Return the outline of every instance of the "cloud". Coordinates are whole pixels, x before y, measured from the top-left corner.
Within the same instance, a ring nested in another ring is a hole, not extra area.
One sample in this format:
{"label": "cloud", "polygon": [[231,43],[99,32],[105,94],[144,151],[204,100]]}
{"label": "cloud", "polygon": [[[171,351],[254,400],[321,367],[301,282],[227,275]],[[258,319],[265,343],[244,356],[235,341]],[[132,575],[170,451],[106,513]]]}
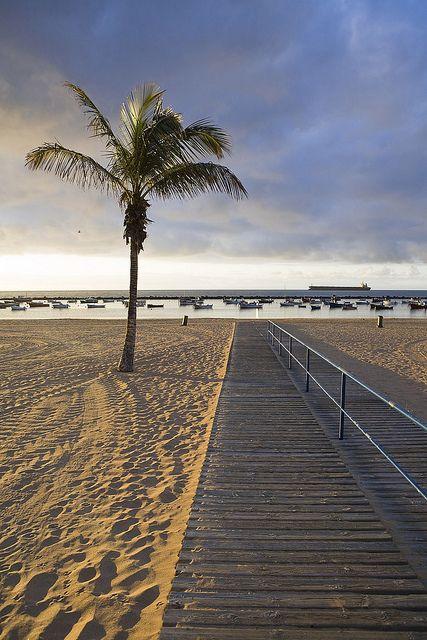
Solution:
{"label": "cloud", "polygon": [[76,187],[59,183],[53,176],[29,174],[23,167],[23,156],[30,147],[56,137],[85,151],[100,154],[94,142],[87,139],[79,110],[61,86],[65,78],[82,84],[114,119],[123,96],[138,82],[154,79],[168,89],[168,99],[190,120],[209,115],[232,132],[235,144],[230,166],[240,176],[249,190],[250,200],[236,204],[222,197],[207,196],[191,202],[154,203],[149,212],[154,220],[145,250],[152,257],[204,255],[301,261],[332,260],[351,263],[423,261],[426,246],[427,86],[426,4],[421,0],[406,4],[372,0],[318,2],[309,0],[257,3],[235,0],[167,2],[113,1],[74,2],[72,11],[65,5],[43,0],[36,4],[24,1],[5,8],[1,30],[0,114],[0,250],[10,253],[35,251],[122,255],[121,218],[116,206],[97,193],[80,193]]}

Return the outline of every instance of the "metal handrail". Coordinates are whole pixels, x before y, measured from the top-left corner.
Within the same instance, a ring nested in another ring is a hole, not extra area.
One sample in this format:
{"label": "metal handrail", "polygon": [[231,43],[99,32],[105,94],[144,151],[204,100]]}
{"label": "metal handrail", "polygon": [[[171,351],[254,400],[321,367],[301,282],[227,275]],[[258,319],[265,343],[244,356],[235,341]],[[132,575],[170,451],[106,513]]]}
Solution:
{"label": "metal handrail", "polygon": [[[396,403],[374,390],[344,369],[330,360],[325,356],[306,344],[301,340],[272,321],[268,321],[267,336],[272,347],[277,343],[279,356],[283,348],[288,355],[288,368],[291,369],[293,360],[305,371],[305,391],[308,392],[311,379],[339,409],[339,422],[338,439],[344,439],[344,421],[346,416],[371,443],[413,487],[427,502],[427,493],[406,473],[372,437],[345,409],[346,395],[346,382],[348,378],[414,423],[418,426],[427,431],[427,424],[423,423],[415,416]],[[322,385],[313,375],[310,371],[310,356],[312,352],[335,369],[341,373],[340,401],[338,402]],[[306,366],[301,362],[292,351],[293,340],[306,348]],[[284,333],[288,338],[288,348],[282,341]],[[278,330],[280,338],[275,334]]]}

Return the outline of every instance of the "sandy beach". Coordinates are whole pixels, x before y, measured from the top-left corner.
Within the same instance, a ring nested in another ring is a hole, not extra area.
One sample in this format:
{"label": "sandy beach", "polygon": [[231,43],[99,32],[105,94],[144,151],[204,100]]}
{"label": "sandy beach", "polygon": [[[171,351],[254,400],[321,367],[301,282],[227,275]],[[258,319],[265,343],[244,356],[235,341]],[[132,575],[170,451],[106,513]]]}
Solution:
{"label": "sandy beach", "polygon": [[[0,607],[0,637],[15,640],[156,640],[205,452],[233,332],[233,323],[227,320],[199,320],[182,329],[177,321],[144,321],[140,327],[135,375],[120,374],[115,370],[125,328],[122,321],[31,321],[1,322],[0,356],[4,367],[0,381],[1,416],[0,507],[2,523],[0,562],[2,603]],[[387,320],[384,331],[368,320],[293,321],[293,327],[357,359],[427,384],[427,338],[425,321]]]}
{"label": "sandy beach", "polygon": [[12,640],[98,640],[146,640],[156,638],[204,454],[232,339],[233,323],[226,320],[200,320],[183,329],[176,321],[149,321],[140,326],[135,374],[119,374],[115,368],[123,338],[124,323],[119,321],[26,321],[1,323],[0,357],[3,365],[0,383],[1,415],[1,467],[0,496],[2,519],[0,561],[2,602],[0,610],[0,637]]}
{"label": "sandy beach", "polygon": [[425,319],[413,320],[385,318],[383,329],[378,329],[375,320],[360,319],[338,320],[292,320],[292,325],[303,331],[311,337],[331,345],[357,360],[381,367],[422,384],[427,385],[427,323]]}

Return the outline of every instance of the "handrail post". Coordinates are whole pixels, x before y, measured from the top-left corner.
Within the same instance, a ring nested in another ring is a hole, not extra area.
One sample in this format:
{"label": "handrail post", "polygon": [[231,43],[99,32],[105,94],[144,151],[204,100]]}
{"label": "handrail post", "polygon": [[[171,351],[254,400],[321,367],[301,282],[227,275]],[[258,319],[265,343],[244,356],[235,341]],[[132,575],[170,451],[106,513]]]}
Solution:
{"label": "handrail post", "polygon": [[279,330],[279,338],[278,353],[280,357],[282,354],[282,335],[283,331],[281,327]]}
{"label": "handrail post", "polygon": [[345,373],[342,373],[341,376],[340,402],[340,412],[339,429],[338,438],[342,441],[344,434],[344,425],[345,415],[343,411],[345,409],[346,391],[346,379],[347,377]]}
{"label": "handrail post", "polygon": [[306,368],[305,387],[305,391],[308,392],[309,390],[309,384],[310,378],[309,374],[310,364],[310,350],[307,346],[306,353]]}
{"label": "handrail post", "polygon": [[288,360],[288,368],[291,369],[292,367],[292,338],[293,337],[289,336],[289,344],[288,355],[289,353]]}

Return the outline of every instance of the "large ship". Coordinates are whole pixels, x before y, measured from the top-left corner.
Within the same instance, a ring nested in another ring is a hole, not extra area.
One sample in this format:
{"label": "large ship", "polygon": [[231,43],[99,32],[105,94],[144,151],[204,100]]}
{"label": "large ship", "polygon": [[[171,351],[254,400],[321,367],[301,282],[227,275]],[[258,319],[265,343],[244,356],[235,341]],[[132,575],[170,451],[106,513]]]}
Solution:
{"label": "large ship", "polygon": [[371,289],[366,282],[362,282],[360,286],[334,286],[312,285],[309,286],[309,290],[322,291],[370,291]]}

